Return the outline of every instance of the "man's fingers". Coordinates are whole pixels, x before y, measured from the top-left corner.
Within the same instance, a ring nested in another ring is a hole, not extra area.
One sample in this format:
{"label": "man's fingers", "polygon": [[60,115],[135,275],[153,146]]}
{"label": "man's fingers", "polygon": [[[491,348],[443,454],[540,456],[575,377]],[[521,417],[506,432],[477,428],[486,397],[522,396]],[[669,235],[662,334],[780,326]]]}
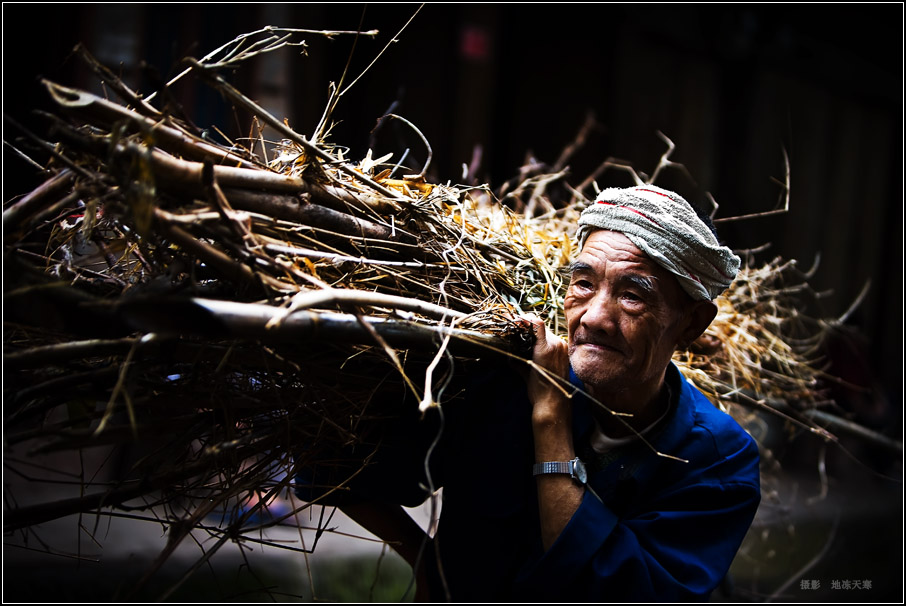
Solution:
{"label": "man's fingers", "polygon": [[519,316],[519,320],[523,323],[531,326],[532,330],[538,338],[542,338],[546,328],[542,319],[538,316],[534,314],[523,314]]}
{"label": "man's fingers", "polygon": [[524,322],[534,324],[541,322],[541,318],[535,314],[531,313],[523,313],[518,316],[518,319]]}
{"label": "man's fingers", "polygon": [[535,345],[536,354],[539,350],[539,346],[541,351],[547,351],[558,348],[562,345],[563,340],[555,335],[552,331],[549,330],[543,320],[539,316],[529,313],[527,314],[522,314],[518,317],[520,322],[531,327],[532,331],[536,338]]}

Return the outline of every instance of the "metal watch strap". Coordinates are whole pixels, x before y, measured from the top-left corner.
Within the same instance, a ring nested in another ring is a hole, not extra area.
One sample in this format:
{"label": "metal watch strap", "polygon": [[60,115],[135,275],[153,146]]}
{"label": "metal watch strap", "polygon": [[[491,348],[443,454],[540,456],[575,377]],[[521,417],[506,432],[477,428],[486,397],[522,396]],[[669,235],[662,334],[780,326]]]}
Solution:
{"label": "metal watch strap", "polygon": [[558,462],[549,462],[535,463],[533,466],[533,475],[550,474],[571,474],[572,472],[570,462],[556,461]]}

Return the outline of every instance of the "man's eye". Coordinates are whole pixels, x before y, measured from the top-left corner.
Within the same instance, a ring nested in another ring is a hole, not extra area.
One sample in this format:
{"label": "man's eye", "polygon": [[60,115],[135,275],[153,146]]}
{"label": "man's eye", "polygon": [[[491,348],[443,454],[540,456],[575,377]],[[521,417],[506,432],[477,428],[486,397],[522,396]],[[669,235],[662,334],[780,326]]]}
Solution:
{"label": "man's eye", "polygon": [[579,289],[586,290],[592,288],[592,285],[590,281],[582,279],[574,279],[572,282],[572,286]]}
{"label": "man's eye", "polygon": [[632,302],[644,302],[643,297],[636,293],[631,291],[627,291],[623,293],[623,298],[628,300]]}

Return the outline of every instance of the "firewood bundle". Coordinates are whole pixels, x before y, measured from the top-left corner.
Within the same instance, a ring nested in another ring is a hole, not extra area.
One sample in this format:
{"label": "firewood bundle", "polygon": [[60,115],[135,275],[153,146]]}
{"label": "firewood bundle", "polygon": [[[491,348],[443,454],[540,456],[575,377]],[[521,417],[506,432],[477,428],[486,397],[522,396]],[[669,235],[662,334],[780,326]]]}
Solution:
{"label": "firewood bundle", "polygon": [[[4,358],[7,461],[12,466],[42,456],[107,447],[124,461],[116,475],[80,473],[98,480],[72,482],[73,498],[33,504],[22,494],[5,520],[10,530],[75,513],[110,508],[181,507],[164,514],[178,519],[206,508],[248,513],[249,496],[285,494],[296,469],[359,446],[350,465],[363,465],[405,401],[413,399],[421,410],[439,404],[444,379],[460,361],[489,357],[523,359],[532,347],[526,329],[516,321],[519,313],[532,311],[558,323],[561,267],[575,245],[566,231],[546,232],[560,217],[530,224],[494,199],[489,189],[427,183],[424,176],[385,157],[352,162],[326,140],[311,141],[288,128],[229,85],[211,66],[192,61],[195,73],[280,134],[278,139],[251,138],[244,144],[211,141],[190,123],[159,111],[83,54],[122,98],[121,103],[45,80],[42,84],[56,105],[45,138],[28,133],[27,146],[45,151],[43,183],[33,191],[9,201],[4,211],[5,343]],[[227,524],[245,523],[236,513]]]}

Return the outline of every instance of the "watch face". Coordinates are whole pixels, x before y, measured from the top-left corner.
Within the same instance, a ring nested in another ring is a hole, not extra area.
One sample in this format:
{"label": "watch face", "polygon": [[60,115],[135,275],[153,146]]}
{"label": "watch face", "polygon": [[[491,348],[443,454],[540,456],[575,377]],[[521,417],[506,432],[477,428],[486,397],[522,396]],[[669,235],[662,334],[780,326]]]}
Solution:
{"label": "watch face", "polygon": [[587,483],[587,473],[584,464],[581,460],[577,458],[574,465],[574,474],[578,481],[583,485]]}

